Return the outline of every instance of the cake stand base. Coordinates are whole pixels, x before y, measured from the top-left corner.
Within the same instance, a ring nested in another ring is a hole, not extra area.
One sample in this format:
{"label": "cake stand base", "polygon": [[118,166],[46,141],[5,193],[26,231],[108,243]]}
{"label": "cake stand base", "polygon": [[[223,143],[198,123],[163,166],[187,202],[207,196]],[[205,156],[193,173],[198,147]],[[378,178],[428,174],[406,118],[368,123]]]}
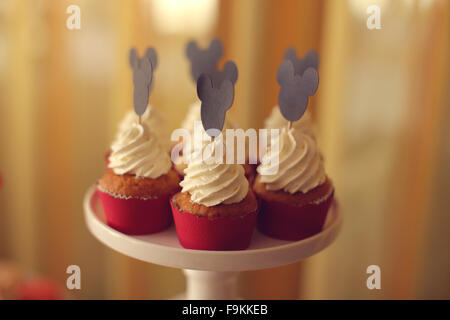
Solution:
{"label": "cake stand base", "polygon": [[183,269],[183,271],[186,278],[186,284],[187,286],[185,294],[185,299],[192,300],[228,300],[237,299],[236,285],[239,272],[227,272],[207,271]]}
{"label": "cake stand base", "polygon": [[179,244],[176,231],[173,225],[166,230],[155,234],[140,236],[131,236],[118,232],[107,225],[102,206],[94,185],[87,190],[84,200],[84,210],[86,223],[91,233],[100,241],[109,247],[123,254],[136,259],[165,266],[183,269],[187,284],[186,294],[177,295],[174,299],[193,299],[200,300],[237,299],[236,290],[237,277],[240,271],[255,270],[275,267],[293,263],[311,256],[321,251],[334,242],[340,230],[342,222],[342,217],[335,203],[331,206],[323,231],[309,238],[298,241],[287,241],[270,238],[255,230],[249,249],[236,251],[213,251],[185,249]]}

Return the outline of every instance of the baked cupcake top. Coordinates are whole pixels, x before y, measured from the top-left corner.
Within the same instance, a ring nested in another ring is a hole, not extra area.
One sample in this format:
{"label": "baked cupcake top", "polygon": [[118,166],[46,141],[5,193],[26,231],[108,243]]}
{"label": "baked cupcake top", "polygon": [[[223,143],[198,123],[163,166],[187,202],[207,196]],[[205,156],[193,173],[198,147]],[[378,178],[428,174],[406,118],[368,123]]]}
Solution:
{"label": "baked cupcake top", "polygon": [[[282,115],[278,106],[276,106],[272,109],[271,113],[264,123],[264,127],[267,129],[280,129],[288,125],[288,121]],[[302,132],[311,136],[314,136],[314,130],[311,118],[311,113],[307,110],[299,120],[292,123],[292,127]]]}
{"label": "baked cupcake top", "polygon": [[132,174],[138,177],[142,177],[155,179],[168,172],[171,168],[171,161],[169,155],[161,146],[154,132],[150,130],[145,123],[139,124],[135,122],[117,136],[111,147],[112,152],[109,158],[109,163],[108,167],[112,169],[114,173],[119,175],[128,174]]}
{"label": "baked cupcake top", "polygon": [[[141,117],[142,123],[146,124],[151,131],[155,134],[159,142],[165,150],[170,150],[171,146],[170,134],[169,132],[166,118],[157,110],[150,104]],[[119,124],[118,135],[125,131],[133,124],[137,122],[138,117],[133,110],[129,110]]]}
{"label": "baked cupcake top", "polygon": [[[263,157],[261,165],[258,166],[257,171],[260,175],[260,182],[265,184],[267,190],[277,191],[282,190],[291,194],[298,192],[305,193],[324,183],[326,178],[323,161],[314,139],[309,135],[294,127],[290,129],[284,127],[280,130],[279,143],[278,148],[275,147],[277,137],[273,137],[267,153]],[[274,165],[274,157],[278,157],[279,161],[278,171]]]}
{"label": "baked cupcake top", "polygon": [[202,147],[195,150],[193,156],[192,160],[184,171],[185,175],[184,180],[179,184],[182,188],[182,192],[189,192],[192,202],[209,207],[221,204],[228,204],[239,203],[246,197],[249,188],[249,184],[245,176],[244,168],[239,164],[226,164],[224,160],[225,146],[221,138],[218,138],[210,143],[205,143]]}

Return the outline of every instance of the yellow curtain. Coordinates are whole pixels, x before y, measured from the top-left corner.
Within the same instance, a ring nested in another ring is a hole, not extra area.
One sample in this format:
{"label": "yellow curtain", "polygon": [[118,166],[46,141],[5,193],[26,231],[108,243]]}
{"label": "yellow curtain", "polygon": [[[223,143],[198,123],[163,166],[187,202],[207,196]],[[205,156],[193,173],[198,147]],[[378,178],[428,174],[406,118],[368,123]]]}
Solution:
{"label": "yellow curtain", "polygon": [[[365,1],[254,0],[218,2],[218,16],[211,28],[194,34],[167,34],[155,25],[153,0],[102,0],[22,1],[4,0],[0,8],[0,171],[3,182],[0,192],[0,259],[15,260],[27,270],[50,276],[65,287],[67,265],[78,264],[82,272],[82,290],[67,292],[72,298],[141,299],[166,299],[182,291],[185,284],[180,270],[144,263],[115,252],[95,240],[85,227],[81,203],[85,191],[105,170],[103,156],[113,137],[119,120],[131,106],[131,76],[128,66],[128,49],[134,45],[141,52],[149,45],[155,46],[161,58],[150,102],[166,115],[172,129],[179,126],[189,105],[195,99],[195,89],[189,78],[187,61],[184,55],[184,45],[192,36],[203,43],[216,35],[225,43],[225,59],[235,59],[239,69],[235,103],[229,114],[244,127],[260,127],[277,100],[276,70],[287,46],[294,46],[300,55],[312,48],[320,53],[320,88],[310,105],[318,130],[318,140],[326,160],[326,168],[336,187],[336,193],[345,217],[343,230],[335,245],[307,261],[268,270],[243,272],[240,282],[241,297],[254,299],[337,298],[450,298],[450,257],[441,246],[450,240],[442,221],[446,221],[448,180],[449,174],[445,118],[448,114],[449,3],[445,1],[401,1],[383,2],[381,30],[367,30]],[[365,286],[365,268],[372,263],[382,267],[383,291],[369,291]],[[67,7],[72,4],[80,5],[81,30],[66,29]]]}

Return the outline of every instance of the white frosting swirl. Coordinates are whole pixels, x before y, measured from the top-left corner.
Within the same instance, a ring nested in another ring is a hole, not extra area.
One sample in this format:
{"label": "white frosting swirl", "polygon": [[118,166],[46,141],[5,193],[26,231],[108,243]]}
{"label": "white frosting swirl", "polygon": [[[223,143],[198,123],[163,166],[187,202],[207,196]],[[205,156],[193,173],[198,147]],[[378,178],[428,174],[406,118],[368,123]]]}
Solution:
{"label": "white frosting swirl", "polygon": [[[150,130],[154,132],[159,142],[165,150],[170,150],[171,146],[170,134],[166,118],[157,110],[152,106],[150,104],[141,118],[142,123],[146,124]],[[133,110],[128,110],[124,117],[119,124],[118,135],[127,130],[130,126],[138,121],[138,117]]]}
{"label": "white frosting swirl", "polygon": [[109,168],[112,168],[115,173],[120,175],[125,174],[133,174],[139,177],[143,177],[155,179],[164,174],[168,173],[171,167],[171,161],[168,153],[163,150],[157,139],[155,134],[150,130],[146,124],[139,124],[135,122],[131,124],[128,128],[119,134],[111,146],[112,152],[109,158]]}
{"label": "white frosting swirl", "polygon": [[[283,127],[280,132],[278,153],[275,149],[273,153],[270,146],[268,151],[264,156],[261,164],[257,169],[261,176],[260,181],[266,185],[266,189],[274,191],[281,190],[293,194],[299,191],[305,193],[325,182],[326,177],[322,158],[318,149],[315,141],[310,135],[306,134],[295,128],[288,129]],[[277,172],[273,175],[273,162],[276,156],[279,160],[279,166]],[[271,140],[271,147],[277,141]]]}
{"label": "white frosting swirl", "polygon": [[196,101],[190,105],[187,113],[181,125],[182,128],[186,129],[192,134],[194,131],[194,124],[196,120],[201,120],[201,103],[200,101]]}
{"label": "white frosting swirl", "polygon": [[[272,109],[271,113],[264,123],[266,129],[280,129],[285,127],[288,125],[288,121],[283,117],[278,106],[276,106]],[[292,123],[292,127],[304,133],[314,137],[314,128],[312,122],[310,113],[307,109],[304,114],[299,120]]]}
{"label": "white frosting swirl", "polygon": [[[185,170],[185,175],[184,180],[179,184],[183,188],[181,192],[188,192],[191,196],[191,201],[210,207],[216,205],[238,203],[244,199],[248,193],[249,183],[245,177],[245,173],[242,165],[238,164],[225,164],[222,156],[222,163],[217,163],[214,158],[219,147],[225,150],[222,139],[217,139],[210,143],[205,143],[201,149],[194,151],[194,155],[193,159]],[[199,156],[203,154],[203,159]]]}
{"label": "white frosting swirl", "polygon": [[[207,135],[201,123],[201,101],[197,101],[190,105],[186,116],[182,123],[181,127],[189,131],[191,135],[190,144],[191,142],[191,154],[193,153],[195,146],[194,134],[195,128],[195,122],[197,121],[200,123],[201,133]],[[190,158],[188,154],[184,154],[180,157],[179,162],[175,163],[175,167],[179,173],[183,173],[188,163]],[[227,119],[225,119],[223,130],[223,135],[225,139],[225,130],[230,129],[237,129],[238,125],[234,121]]]}

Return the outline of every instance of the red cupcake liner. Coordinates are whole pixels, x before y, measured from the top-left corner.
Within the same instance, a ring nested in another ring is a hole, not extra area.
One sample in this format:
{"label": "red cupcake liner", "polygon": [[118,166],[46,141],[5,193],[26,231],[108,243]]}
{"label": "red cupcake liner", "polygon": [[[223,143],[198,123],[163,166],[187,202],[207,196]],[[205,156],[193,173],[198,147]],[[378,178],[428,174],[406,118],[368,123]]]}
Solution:
{"label": "red cupcake liner", "polygon": [[250,244],[253,232],[256,225],[258,210],[238,217],[221,217],[209,219],[205,217],[198,217],[192,214],[181,211],[175,206],[172,199],[170,203],[176,228],[178,238],[181,245],[186,249],[227,251],[232,250],[245,250]]}
{"label": "red cupcake liner", "polygon": [[322,231],[327,215],[329,209],[333,199],[333,191],[328,197],[319,203],[313,203],[302,206],[294,206],[278,202],[266,201],[261,198],[261,207],[258,219],[258,230],[264,234],[271,237],[283,240],[298,241],[312,236]]}
{"label": "red cupcake liner", "polygon": [[163,230],[169,227],[172,222],[172,217],[170,212],[169,195],[161,196],[157,198],[150,198],[146,199],[136,198],[123,198],[117,197],[97,189],[97,191],[102,203],[108,225],[116,230],[129,235],[139,235],[155,233]]}

